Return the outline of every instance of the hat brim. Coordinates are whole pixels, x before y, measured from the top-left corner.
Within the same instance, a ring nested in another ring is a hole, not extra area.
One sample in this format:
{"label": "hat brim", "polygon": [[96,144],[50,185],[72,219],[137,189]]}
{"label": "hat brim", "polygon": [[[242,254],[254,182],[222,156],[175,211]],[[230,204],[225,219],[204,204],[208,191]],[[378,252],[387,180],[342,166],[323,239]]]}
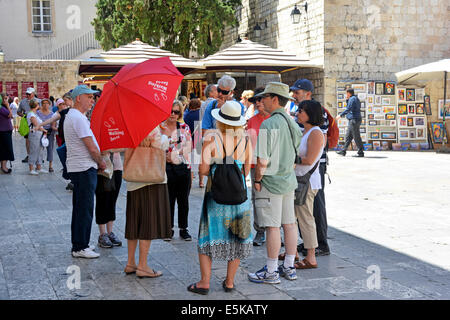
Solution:
{"label": "hat brim", "polygon": [[254,96],[257,97],[261,97],[266,94],[275,94],[290,100],[294,100],[296,99],[288,95],[286,96],[278,93],[270,92],[262,92]]}
{"label": "hat brim", "polygon": [[219,108],[215,108],[217,109],[212,110],[211,114],[215,120],[216,120],[222,123],[232,126],[242,126],[246,124],[246,119],[241,115],[239,120],[236,121],[224,119],[221,115],[220,117],[219,113],[220,109]]}

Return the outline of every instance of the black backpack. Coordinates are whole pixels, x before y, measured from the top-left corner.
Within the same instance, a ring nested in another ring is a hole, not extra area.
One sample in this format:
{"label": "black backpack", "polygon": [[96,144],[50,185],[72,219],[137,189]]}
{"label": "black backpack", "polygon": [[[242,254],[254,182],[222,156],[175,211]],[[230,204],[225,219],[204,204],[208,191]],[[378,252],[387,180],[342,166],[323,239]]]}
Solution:
{"label": "black backpack", "polygon": [[[247,188],[245,180],[245,168],[244,171],[244,180],[242,176],[242,172],[232,156],[242,140],[241,139],[230,156],[226,156],[226,151],[221,137],[219,135],[224,151],[224,157],[222,163],[214,164],[216,168],[212,180],[211,191],[214,201],[220,204],[231,205],[236,205],[241,204],[247,200]],[[248,141],[248,137],[246,137],[246,144],[244,150],[246,149]]]}
{"label": "black backpack", "polygon": [[58,137],[62,139],[63,143],[65,143],[64,132],[63,127],[65,118],[70,109],[70,107],[59,112],[60,114],[60,118],[58,128]]}

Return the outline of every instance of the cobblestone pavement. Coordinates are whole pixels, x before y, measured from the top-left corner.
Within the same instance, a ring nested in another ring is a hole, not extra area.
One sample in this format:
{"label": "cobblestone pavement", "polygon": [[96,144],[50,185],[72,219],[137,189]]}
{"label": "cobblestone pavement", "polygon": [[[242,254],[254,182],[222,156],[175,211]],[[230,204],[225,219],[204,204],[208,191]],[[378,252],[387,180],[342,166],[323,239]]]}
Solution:
{"label": "cobblestone pavement", "polygon": [[[200,299],[219,300],[364,299],[450,299],[450,196],[450,184],[449,155],[432,152],[367,152],[364,158],[342,157],[331,151],[329,171],[332,183],[326,185],[326,190],[331,256],[318,257],[319,268],[314,270],[298,270],[298,281],[283,280],[278,285],[263,285],[251,283],[247,280],[247,273],[261,268],[265,263],[265,247],[255,247],[253,255],[242,263],[236,278],[236,290],[232,293],[225,293],[220,286],[226,271],[226,262],[214,262],[210,294],[206,296],[199,296],[186,291],[187,285],[199,279],[199,268],[196,247],[196,239],[203,189],[198,189],[198,181],[194,181],[190,201],[189,226],[195,241],[187,242],[180,239],[176,230],[173,242],[152,241],[149,258],[150,266],[165,273],[162,277],[154,279],[141,279],[122,273],[127,259],[126,240],[123,247],[108,249],[96,248],[101,255],[100,259],[88,260],[71,258],[70,250],[71,192],[65,190],[66,182],[60,176],[61,165],[55,154],[55,173],[29,176],[26,164],[20,163],[24,156],[24,142],[22,137],[13,134],[16,159],[11,175],[0,174],[0,299],[132,299]],[[114,232],[124,240],[126,193],[123,185],[117,207],[118,214]],[[81,273],[81,288],[72,290],[68,288],[74,267],[78,266]],[[91,244],[96,244],[99,230],[93,221]]]}

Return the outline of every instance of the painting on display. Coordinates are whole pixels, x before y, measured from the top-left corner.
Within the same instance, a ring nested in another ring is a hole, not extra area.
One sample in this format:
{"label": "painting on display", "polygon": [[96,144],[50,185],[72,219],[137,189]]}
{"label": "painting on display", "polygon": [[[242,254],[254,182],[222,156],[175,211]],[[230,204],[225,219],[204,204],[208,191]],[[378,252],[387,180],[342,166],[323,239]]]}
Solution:
{"label": "painting on display", "polygon": [[442,143],[446,133],[445,128],[442,122],[431,122],[431,130],[434,144],[435,143]]}
{"label": "painting on display", "polygon": [[407,126],[407,117],[405,116],[400,116],[399,119],[399,126]]}
{"label": "painting on display", "polygon": [[423,115],[425,113],[424,110],[424,104],[422,103],[418,103],[417,102],[415,111],[417,115]]}
{"label": "painting on display", "polygon": [[370,139],[377,140],[375,139],[380,139],[380,133],[378,132],[370,132]]}
{"label": "painting on display", "polygon": [[381,135],[381,139],[390,140],[396,140],[396,133],[394,132],[382,132]]}
{"label": "painting on display", "polygon": [[375,85],[375,94],[378,95],[383,95],[384,93],[384,83],[377,82]]}
{"label": "painting on display", "polygon": [[385,114],[385,119],[388,120],[394,120],[396,119],[396,115],[394,114],[387,113],[389,114]]}
{"label": "painting on display", "polygon": [[381,105],[382,101],[382,97],[380,96],[376,96],[375,99],[375,105]]}
{"label": "painting on display", "polygon": [[396,110],[395,106],[384,106],[382,110],[383,110],[383,113],[395,113],[396,111]]}
{"label": "painting on display", "polygon": [[338,97],[336,97],[340,100],[343,100],[344,98],[344,94],[338,94]]}
{"label": "painting on display", "polygon": [[398,107],[398,114],[400,115],[404,115],[408,114],[408,112],[407,105],[405,104],[399,104]]}
{"label": "painting on display", "polygon": [[374,107],[373,110],[374,113],[382,113],[382,108],[380,107]]}
{"label": "painting on display", "polygon": [[406,89],[406,101],[415,101],[415,89]]}
{"label": "painting on display", "polygon": [[375,82],[368,82],[367,87],[367,92],[370,96],[371,95],[375,94]]}
{"label": "painting on display", "polygon": [[415,114],[415,104],[408,104],[408,114]]}
{"label": "painting on display", "polygon": [[416,89],[415,92],[415,101],[422,102],[424,101],[425,90],[422,88],[420,89]]}
{"label": "painting on display", "polygon": [[432,115],[431,106],[431,100],[429,95],[425,95],[424,98],[424,102],[425,114],[428,115]]}
{"label": "painting on display", "polygon": [[373,144],[373,149],[376,150],[380,150],[381,148],[381,141],[374,141]]}
{"label": "painting on display", "polygon": [[358,92],[366,92],[366,85],[364,84],[352,84],[352,88],[354,89],[355,93]]}
{"label": "painting on display", "polygon": [[398,91],[398,100],[401,101],[405,101],[406,93],[406,89],[404,88],[399,88]]}
{"label": "painting on display", "polygon": [[413,127],[414,125],[414,118],[412,117],[408,117],[407,120],[407,124],[408,128],[409,126]]}
{"label": "painting on display", "polygon": [[382,105],[387,105],[391,104],[391,99],[389,98],[382,98]]}
{"label": "painting on display", "polygon": [[400,129],[399,134],[400,139],[409,139],[409,130],[401,130]]}
{"label": "painting on display", "polygon": [[396,120],[390,120],[390,121],[389,125],[392,126],[396,126]]}
{"label": "painting on display", "polygon": [[416,130],[414,129],[415,130],[410,130],[409,133],[409,138],[412,139],[416,139]]}
{"label": "painting on display", "polygon": [[419,139],[420,138],[425,138],[425,129],[423,128],[418,128],[416,133],[416,137]]}
{"label": "painting on display", "polygon": [[386,82],[384,86],[384,94],[389,95],[394,95],[395,93],[395,84],[392,82]]}
{"label": "painting on display", "polygon": [[360,101],[364,101],[366,98],[367,94],[364,92],[359,93],[357,94],[358,98]]}
{"label": "painting on display", "polygon": [[415,126],[425,126],[425,118],[423,117],[416,117],[415,116],[414,121]]}
{"label": "painting on display", "polygon": [[[439,119],[443,119],[444,112],[443,111],[444,108],[443,103],[444,100],[442,98],[438,103],[438,117]],[[448,119],[450,118],[450,99],[447,99],[445,108],[446,108],[445,118]]]}
{"label": "painting on display", "polygon": [[369,95],[368,97],[367,95],[367,103],[369,104],[373,104],[374,102],[374,96],[373,95]]}
{"label": "painting on display", "polygon": [[369,120],[368,123],[369,126],[377,126],[378,122],[375,120]]}

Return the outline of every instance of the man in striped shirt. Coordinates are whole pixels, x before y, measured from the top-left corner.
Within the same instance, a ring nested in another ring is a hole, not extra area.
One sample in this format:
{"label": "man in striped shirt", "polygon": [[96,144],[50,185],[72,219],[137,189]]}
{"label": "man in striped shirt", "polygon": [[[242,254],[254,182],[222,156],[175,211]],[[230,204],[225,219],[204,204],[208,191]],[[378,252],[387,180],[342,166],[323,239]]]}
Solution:
{"label": "man in striped shirt", "polygon": [[[316,256],[329,255],[330,251],[327,240],[327,226],[326,209],[324,189],[325,185],[325,175],[327,168],[327,160],[328,142],[320,159],[319,169],[321,177],[322,189],[319,190],[314,200],[314,205],[313,214],[315,218],[316,228],[319,247],[316,250]],[[297,104],[305,100],[313,100],[312,95],[314,88],[313,84],[308,79],[298,79],[291,88],[292,92]],[[326,138],[329,125],[329,120],[326,111],[323,109],[324,124],[320,127]],[[301,251],[304,256],[306,256],[306,250],[301,243],[298,247],[298,251]],[[299,124],[302,131],[304,130],[303,125]]]}

